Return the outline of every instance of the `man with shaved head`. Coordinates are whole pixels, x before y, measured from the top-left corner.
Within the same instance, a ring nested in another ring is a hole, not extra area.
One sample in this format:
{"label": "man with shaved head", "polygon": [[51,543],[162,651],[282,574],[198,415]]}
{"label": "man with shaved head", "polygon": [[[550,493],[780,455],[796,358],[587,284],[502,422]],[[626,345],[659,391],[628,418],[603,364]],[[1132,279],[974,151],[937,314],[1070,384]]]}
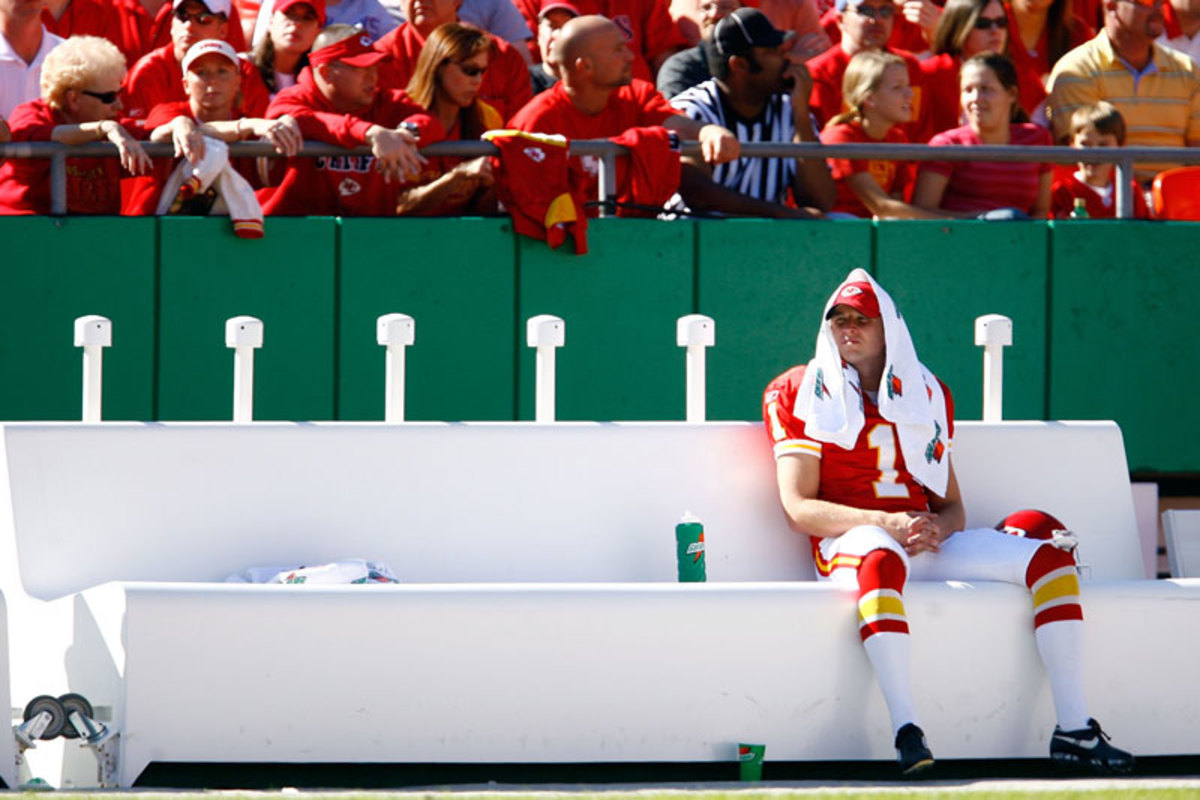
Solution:
{"label": "man with shaved head", "polygon": [[[671,106],[649,82],[633,78],[634,57],[620,28],[605,17],[589,15],[570,19],[562,28],[555,46],[555,54],[562,80],[552,88],[536,96],[511,119],[509,127],[528,132],[564,135],[570,139],[597,139],[617,136],[634,127],[661,126],[677,133],[682,140],[699,140],[704,161],[714,165],[737,159],[741,145],[730,131],[718,125],[701,123],[683,115]],[[584,190],[589,198],[596,197],[595,165],[584,161],[583,166],[593,177]]]}

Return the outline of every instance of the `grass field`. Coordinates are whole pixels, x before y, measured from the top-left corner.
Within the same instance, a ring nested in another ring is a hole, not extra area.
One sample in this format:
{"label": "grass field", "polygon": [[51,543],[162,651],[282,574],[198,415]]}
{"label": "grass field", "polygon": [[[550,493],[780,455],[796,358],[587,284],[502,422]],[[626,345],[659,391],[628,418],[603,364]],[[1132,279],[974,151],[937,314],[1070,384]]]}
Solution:
{"label": "grass field", "polygon": [[[982,800],[1181,800],[1200,799],[1200,779],[1155,778],[1126,780],[1017,781],[931,782],[892,786],[874,786],[848,783],[833,785],[760,784],[748,789],[735,784],[722,787],[610,789],[594,786],[565,787],[531,790],[527,787],[469,787],[449,791],[425,788],[400,791],[367,792],[282,790],[266,792],[225,791],[192,792],[162,792],[147,790],[124,793],[104,792],[107,797],[127,795],[138,800],[292,800],[303,796],[331,800],[781,800],[833,797],[837,800],[886,800],[890,798],[920,798]],[[56,799],[94,800],[95,794],[55,792]]]}

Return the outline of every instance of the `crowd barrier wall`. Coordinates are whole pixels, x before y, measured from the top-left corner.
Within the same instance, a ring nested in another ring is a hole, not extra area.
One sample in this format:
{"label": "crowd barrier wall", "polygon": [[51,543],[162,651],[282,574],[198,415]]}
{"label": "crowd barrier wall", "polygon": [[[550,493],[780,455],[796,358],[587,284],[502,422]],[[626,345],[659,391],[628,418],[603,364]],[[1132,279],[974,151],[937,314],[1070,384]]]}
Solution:
{"label": "crowd barrier wall", "polygon": [[973,319],[983,313],[1002,313],[1014,319],[1014,345],[1005,352],[1005,417],[1011,419],[1116,419],[1125,434],[1130,469],[1161,473],[1200,472],[1200,450],[1177,447],[1161,421],[1184,418],[1184,403],[1200,391],[1200,371],[1178,367],[1195,363],[1196,322],[1181,303],[1200,295],[1200,276],[1189,263],[1198,228],[1186,223],[1092,221],[1033,223],[839,221],[818,224],[752,219],[700,221],[593,220],[588,227],[589,253],[583,256],[514,234],[508,219],[391,219],[271,218],[260,241],[235,239],[225,218],[0,218],[5,257],[0,298],[0,420],[68,420],[80,418],[81,352],[72,346],[72,320],[86,313],[113,319],[114,343],[104,354],[104,419],[221,420],[232,416],[232,355],[222,338],[226,318],[247,313],[265,321],[265,344],[256,354],[255,418],[271,420],[382,420],[385,352],[375,341],[375,317],[393,311],[416,319],[416,344],[408,350],[407,418],[418,420],[517,420],[533,418],[534,353],[525,346],[525,319],[551,313],[566,320],[566,343],[558,358],[558,418],[570,420],[671,420],[684,418],[684,356],[674,339],[676,317],[698,311],[716,319],[716,345],[708,353],[708,414],[710,419],[756,419],[761,388],[772,376],[811,354],[816,320],[831,288],[853,267],[867,267],[893,294],[906,314],[922,359],[954,389],[960,419],[980,418],[981,350],[973,344]]}

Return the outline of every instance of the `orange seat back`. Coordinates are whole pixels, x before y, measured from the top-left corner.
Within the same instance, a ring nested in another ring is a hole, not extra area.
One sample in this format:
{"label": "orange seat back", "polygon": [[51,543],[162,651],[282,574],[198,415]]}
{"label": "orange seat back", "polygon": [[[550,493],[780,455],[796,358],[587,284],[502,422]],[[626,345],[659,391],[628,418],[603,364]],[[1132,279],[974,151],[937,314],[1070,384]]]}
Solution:
{"label": "orange seat back", "polygon": [[1166,170],[1156,175],[1152,187],[1153,214],[1159,219],[1200,221],[1200,166],[1188,166]]}

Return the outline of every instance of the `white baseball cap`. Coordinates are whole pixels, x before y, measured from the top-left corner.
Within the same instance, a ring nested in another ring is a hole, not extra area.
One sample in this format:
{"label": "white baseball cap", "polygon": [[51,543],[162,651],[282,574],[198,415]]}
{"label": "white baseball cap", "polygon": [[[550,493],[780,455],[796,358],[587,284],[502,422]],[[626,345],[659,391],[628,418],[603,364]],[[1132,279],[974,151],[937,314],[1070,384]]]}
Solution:
{"label": "white baseball cap", "polygon": [[[196,0],[208,9],[211,13],[218,14],[223,14],[228,18],[231,12],[231,0]],[[188,0],[173,0],[173,9],[177,9]]]}
{"label": "white baseball cap", "polygon": [[206,39],[193,44],[188,50],[182,62],[182,72],[186,73],[192,63],[202,56],[215,53],[225,57],[236,66],[240,67],[238,55],[231,45],[221,39]]}

